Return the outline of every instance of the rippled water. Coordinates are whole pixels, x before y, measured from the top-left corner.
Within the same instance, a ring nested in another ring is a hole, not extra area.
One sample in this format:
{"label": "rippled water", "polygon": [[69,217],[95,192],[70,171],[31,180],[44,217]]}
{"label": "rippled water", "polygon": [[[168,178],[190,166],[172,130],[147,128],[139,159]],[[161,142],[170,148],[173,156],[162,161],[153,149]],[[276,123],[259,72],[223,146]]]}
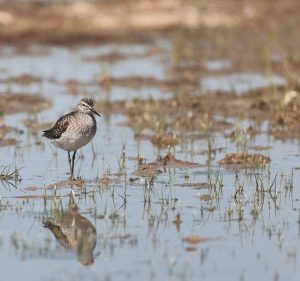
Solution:
{"label": "rippled water", "polygon": [[[19,145],[0,148],[1,165],[20,168],[21,182],[1,182],[0,242],[1,276],[6,280],[20,280],[27,276],[32,280],[151,280],[281,280],[297,280],[299,273],[298,244],[300,232],[299,222],[300,194],[298,187],[300,180],[298,167],[299,146],[296,142],[275,140],[266,134],[267,124],[262,125],[262,133],[253,139],[246,139],[250,148],[258,145],[272,147],[261,152],[271,157],[272,161],[269,169],[235,172],[218,166],[218,161],[227,153],[237,151],[237,145],[220,134],[214,135],[213,146],[221,149],[211,156],[211,165],[207,165],[208,158],[205,152],[208,146],[208,139],[191,140],[181,146],[176,146],[174,151],[177,158],[202,164],[193,168],[166,169],[151,182],[148,178],[137,177],[133,174],[137,167],[135,157],[142,156],[149,162],[154,161],[158,155],[166,156],[167,150],[158,151],[148,140],[135,140],[133,130],[118,125],[126,118],[118,114],[98,118],[98,131],[92,143],[81,149],[75,165],[75,175],[87,180],[81,187],[73,186],[75,194],[73,205],[70,186],[47,187],[68,177],[67,153],[54,148],[38,134],[32,135],[21,121],[28,118],[37,118],[39,122],[54,122],[58,117],[72,109],[85,93],[97,100],[107,98],[101,87],[96,85],[86,86],[86,92],[79,96],[69,94],[64,82],[71,79],[90,83],[105,71],[116,77],[135,75],[164,79],[166,68],[158,55],[145,58],[126,59],[108,66],[104,63],[85,61],[83,57],[103,54],[114,48],[125,53],[143,52],[147,46],[115,46],[111,45],[68,49],[55,47],[44,48],[34,46],[32,52],[40,55],[19,54],[11,47],[2,50],[0,63],[1,79],[26,74],[42,77],[42,82],[23,86],[16,83],[0,83],[0,91],[39,93],[54,103],[52,107],[34,116],[24,113],[4,116],[2,122],[16,127],[24,133],[9,134],[21,141]],[[172,93],[161,93],[158,89],[136,90],[113,86],[109,97],[112,101],[141,96],[146,97],[163,98]],[[269,79],[259,74],[255,76],[240,74],[236,91],[268,86]],[[235,79],[223,78],[222,83],[216,78],[211,76],[198,83],[206,90],[217,89],[231,90]],[[180,184],[195,184],[210,181],[216,186],[211,189],[195,189]],[[274,183],[271,192],[255,193],[258,179],[267,187]],[[202,238],[202,243],[192,244],[183,240],[191,235]],[[243,195],[234,193],[238,186],[244,186]],[[200,200],[201,195],[211,195],[210,201]],[[242,122],[238,126],[245,129],[250,122]],[[278,76],[272,83],[285,81]],[[108,184],[106,177],[112,180]]]}

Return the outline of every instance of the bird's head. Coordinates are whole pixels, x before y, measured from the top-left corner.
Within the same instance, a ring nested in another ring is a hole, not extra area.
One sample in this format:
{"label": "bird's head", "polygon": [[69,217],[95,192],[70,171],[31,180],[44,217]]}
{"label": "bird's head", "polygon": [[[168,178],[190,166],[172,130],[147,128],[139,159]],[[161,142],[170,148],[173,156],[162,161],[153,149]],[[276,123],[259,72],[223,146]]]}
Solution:
{"label": "bird's head", "polygon": [[99,116],[100,118],[100,114],[94,109],[94,103],[92,99],[86,98],[82,98],[77,107],[79,111],[80,111],[84,113],[93,113]]}

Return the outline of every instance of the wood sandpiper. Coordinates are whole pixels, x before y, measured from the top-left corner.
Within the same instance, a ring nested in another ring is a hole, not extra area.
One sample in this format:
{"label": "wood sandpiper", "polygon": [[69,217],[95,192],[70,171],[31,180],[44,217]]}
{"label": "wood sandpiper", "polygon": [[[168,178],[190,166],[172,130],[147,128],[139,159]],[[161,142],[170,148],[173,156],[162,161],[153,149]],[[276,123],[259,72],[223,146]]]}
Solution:
{"label": "wood sandpiper", "polygon": [[[53,145],[68,152],[68,159],[70,170],[70,175],[69,180],[74,180],[74,162],[76,153],[78,149],[85,145],[89,143],[96,134],[97,126],[94,114],[98,115],[100,118],[100,114],[95,111],[94,107],[94,103],[92,99],[87,98],[83,98],[79,103],[76,110],[65,115],[58,119],[54,126],[47,130],[43,131],[42,136],[50,139]],[[72,159],[70,153],[73,151]]]}
{"label": "wood sandpiper", "polygon": [[54,235],[59,244],[66,249],[72,250],[76,252],[78,261],[83,265],[90,265],[94,263],[94,257],[93,252],[95,248],[97,241],[97,232],[93,224],[85,217],[81,215],[78,211],[77,206],[69,206],[68,212],[55,212],[54,217],[48,220],[43,222],[43,226],[51,231]]}

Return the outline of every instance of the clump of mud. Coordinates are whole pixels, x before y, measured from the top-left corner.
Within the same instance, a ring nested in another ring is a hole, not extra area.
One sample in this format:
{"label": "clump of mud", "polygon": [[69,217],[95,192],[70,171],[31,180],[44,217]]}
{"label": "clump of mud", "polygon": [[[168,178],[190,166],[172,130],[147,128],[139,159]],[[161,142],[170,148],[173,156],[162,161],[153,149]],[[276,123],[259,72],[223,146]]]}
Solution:
{"label": "clump of mud", "polygon": [[213,197],[209,194],[204,194],[196,196],[202,201],[207,201],[205,202],[213,200]]}
{"label": "clump of mud", "polygon": [[200,164],[192,162],[185,161],[177,159],[170,153],[169,152],[166,156],[162,157],[161,156],[157,158],[155,162],[147,163],[141,163],[138,165],[138,169],[134,173],[135,176],[144,177],[154,177],[164,172],[168,168],[194,168],[198,166],[200,166]]}
{"label": "clump of mud", "polygon": [[0,138],[2,138],[8,133],[13,132],[17,132],[18,130],[17,128],[5,125],[1,125],[0,128]]}
{"label": "clump of mud", "polygon": [[8,146],[13,145],[19,144],[18,143],[18,141],[16,139],[12,138],[7,138],[9,139],[0,139],[0,147]]}
{"label": "clump of mud", "polygon": [[39,95],[32,95],[20,93],[16,94],[8,93],[10,94],[1,94],[0,97],[0,111],[4,114],[11,114],[23,112],[38,112],[46,109],[50,107],[51,106],[51,102],[47,100],[43,97]]}
{"label": "clump of mud", "polygon": [[190,244],[195,244],[202,243],[206,242],[210,240],[213,240],[213,238],[208,237],[204,237],[197,235],[190,235],[185,237],[184,236],[183,241],[186,242]]}
{"label": "clump of mud", "polygon": [[158,132],[158,133],[151,137],[151,141],[154,146],[161,148],[166,148],[170,146],[174,146],[180,143],[179,142],[179,141],[175,134],[170,134],[163,132]]}
{"label": "clump of mud", "polygon": [[210,189],[213,185],[211,183],[203,182],[197,183],[193,183],[185,182],[187,183],[177,184],[175,185],[177,186],[185,188],[189,188],[199,190],[206,189]]}
{"label": "clump of mud", "polygon": [[50,184],[44,188],[52,190],[53,189],[69,187],[76,187],[80,188],[84,186],[85,182],[85,181],[81,179],[78,179],[74,180],[62,180],[52,184]]}
{"label": "clump of mud", "polygon": [[116,62],[130,59],[145,58],[155,55],[160,54],[165,50],[163,48],[154,46],[151,46],[142,52],[132,53],[126,53],[114,50],[108,53],[96,55],[83,56],[82,59],[87,62],[103,62],[110,63],[112,64]]}
{"label": "clump of mud", "polygon": [[0,79],[0,83],[13,83],[23,85],[30,85],[34,83],[41,83],[43,78],[27,74],[23,74],[19,76],[15,76],[4,79]]}
{"label": "clump of mud", "polygon": [[163,171],[160,166],[159,167],[158,163],[153,162],[155,163],[141,164],[139,165],[137,170],[133,173],[135,176],[142,177],[152,177],[150,178],[157,176],[162,173],[163,173]]}
{"label": "clump of mud", "polygon": [[157,162],[159,164],[165,166],[163,167],[172,168],[193,168],[199,166],[199,164],[197,163],[186,161],[181,160],[177,159],[170,153],[163,157],[158,157]]}
{"label": "clump of mud", "polygon": [[242,153],[232,153],[228,154],[222,159],[218,162],[219,164],[220,165],[233,168],[248,168],[263,167],[267,164],[272,160],[268,157],[261,154],[249,154],[244,152]]}
{"label": "clump of mud", "polygon": [[121,180],[117,178],[101,177],[103,178],[97,179],[96,183],[102,186],[110,186],[117,185],[121,183]]}
{"label": "clump of mud", "polygon": [[118,78],[106,76],[100,79],[99,83],[104,87],[119,86],[135,89],[151,87],[159,88],[163,92],[167,92],[175,89],[180,87],[182,89],[191,90],[197,88],[198,84],[197,80],[195,79],[182,78],[163,80],[157,79],[152,77],[134,76],[122,77]]}

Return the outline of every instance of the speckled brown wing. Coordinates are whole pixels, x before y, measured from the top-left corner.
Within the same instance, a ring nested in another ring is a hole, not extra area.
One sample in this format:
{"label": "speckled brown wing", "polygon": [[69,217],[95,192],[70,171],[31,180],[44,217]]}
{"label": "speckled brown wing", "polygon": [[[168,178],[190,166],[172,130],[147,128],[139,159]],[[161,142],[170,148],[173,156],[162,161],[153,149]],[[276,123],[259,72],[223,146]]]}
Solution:
{"label": "speckled brown wing", "polygon": [[61,136],[67,129],[70,123],[70,119],[74,118],[75,112],[71,112],[61,117],[56,123],[53,127],[47,130],[44,130],[42,136],[47,138],[50,139],[59,139]]}

